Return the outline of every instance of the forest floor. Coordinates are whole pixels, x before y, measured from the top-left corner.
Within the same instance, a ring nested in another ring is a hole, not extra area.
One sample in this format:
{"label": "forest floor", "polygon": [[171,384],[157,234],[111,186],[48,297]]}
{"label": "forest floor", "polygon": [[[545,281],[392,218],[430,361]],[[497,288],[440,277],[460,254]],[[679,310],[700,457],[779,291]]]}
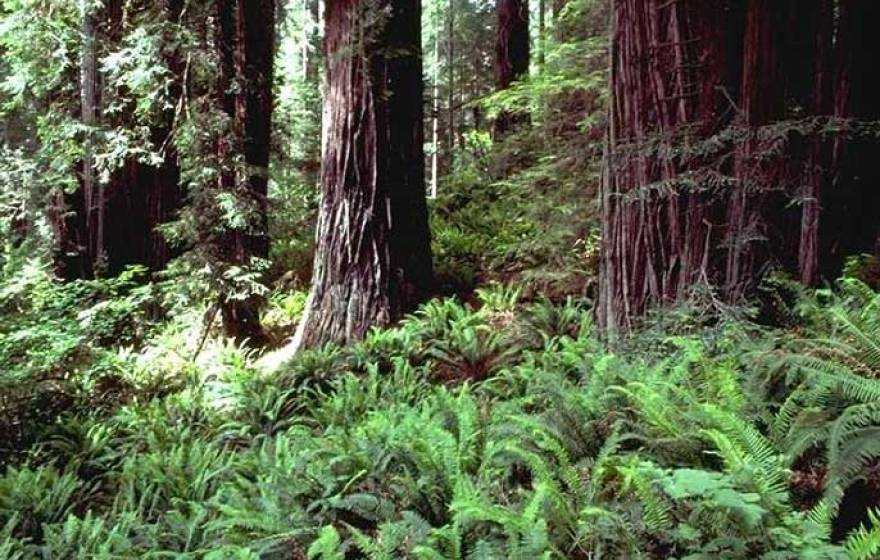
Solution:
{"label": "forest floor", "polygon": [[[115,279],[61,284],[25,250],[6,256],[0,288],[0,464],[0,558],[313,558],[528,559],[551,558],[875,558],[880,548],[876,508],[880,500],[880,414],[880,294],[853,274],[832,289],[808,290],[779,277],[768,281],[756,309],[723,307],[708,293],[650,315],[634,333],[609,345],[594,329],[589,286],[595,270],[596,241],[588,221],[571,218],[590,213],[584,194],[566,160],[547,158],[504,180],[489,182],[466,168],[449,179],[432,213],[438,276],[445,292],[393,329],[375,330],[359,345],[307,351],[265,367],[267,359],[213,335],[203,341],[204,309],[186,304],[159,321],[154,310],[185,298],[158,285],[140,283],[135,273]],[[304,293],[278,290],[264,318],[276,341],[286,340],[303,306]]]}
{"label": "forest floor", "polygon": [[[4,474],[0,479],[0,558],[715,558],[871,558],[878,548],[878,534],[863,529],[843,545],[832,541],[869,518],[868,505],[877,492],[874,410],[880,395],[877,318],[880,297],[857,280],[846,280],[836,293],[809,294],[781,281],[776,291],[781,326],[772,329],[752,322],[746,310],[714,309],[697,300],[649,319],[639,332],[610,348],[595,336],[588,302],[577,298],[524,300],[520,288],[498,284],[477,290],[472,306],[441,298],[426,305],[395,329],[374,331],[361,345],[305,352],[272,371],[257,367],[257,356],[221,340],[210,340],[195,361],[190,351],[197,334],[166,326],[135,353],[99,340],[104,329],[124,333],[133,291],[76,315],[77,331],[52,307],[71,288],[34,279],[23,288],[31,296],[44,290],[46,309],[21,332],[3,331],[5,371],[0,413],[4,428]],[[10,346],[45,335],[52,328],[53,347],[31,348],[27,361],[9,354]],[[56,362],[39,362],[54,351]],[[15,296],[7,287],[4,304]]]}

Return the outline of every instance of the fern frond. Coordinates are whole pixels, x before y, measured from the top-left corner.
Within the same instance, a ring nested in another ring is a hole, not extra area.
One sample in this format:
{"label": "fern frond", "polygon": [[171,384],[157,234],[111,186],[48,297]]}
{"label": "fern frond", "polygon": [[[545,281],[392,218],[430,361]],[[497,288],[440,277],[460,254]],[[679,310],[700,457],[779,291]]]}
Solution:
{"label": "fern frond", "polygon": [[880,513],[876,510],[871,510],[868,512],[870,527],[861,526],[847,538],[844,545],[847,553],[852,560],[873,560],[880,556]]}

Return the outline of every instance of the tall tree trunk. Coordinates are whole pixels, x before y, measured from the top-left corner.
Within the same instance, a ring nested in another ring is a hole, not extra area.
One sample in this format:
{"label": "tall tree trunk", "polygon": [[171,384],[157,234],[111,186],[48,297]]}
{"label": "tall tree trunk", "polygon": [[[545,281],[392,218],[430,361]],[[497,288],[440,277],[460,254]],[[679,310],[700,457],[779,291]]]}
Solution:
{"label": "tall tree trunk", "polygon": [[[181,110],[185,62],[179,47],[169,47],[176,44],[183,7],[183,0],[163,0],[158,7],[160,18],[164,25],[161,40],[167,46],[165,60],[170,76],[168,91],[170,106],[163,111],[151,126],[150,141],[161,160],[157,163],[142,162],[133,156],[112,176],[107,187],[105,239],[108,273],[117,274],[131,264],[142,264],[152,271],[161,270],[173,256],[173,252],[160,230],[161,225],[172,220],[182,201],[178,155],[175,146],[174,137],[177,114]],[[123,4],[122,0],[113,0],[106,5],[109,10],[107,40],[116,44],[127,30],[123,28]],[[132,125],[123,120],[109,125],[123,127]]]}
{"label": "tall tree trunk", "polygon": [[94,130],[97,125],[97,66],[96,25],[95,4],[90,0],[80,0],[81,34],[81,69],[80,73],[81,121],[86,130],[81,168],[81,187],[84,199],[87,243],[86,255],[91,271],[97,272],[101,267],[98,261],[104,257],[103,237],[104,209],[104,195],[103,186],[99,186],[96,180],[93,141]]}
{"label": "tall tree trunk", "polygon": [[546,34],[545,24],[546,8],[546,0],[539,0],[538,9],[538,40],[537,51],[538,49],[537,63],[539,70],[543,70],[545,62]]}
{"label": "tall tree trunk", "polygon": [[434,34],[432,80],[432,104],[431,123],[432,127],[431,156],[430,199],[436,199],[438,193],[439,171],[439,137],[440,115],[440,71],[439,67],[440,57],[440,33],[439,26],[435,11],[433,30]]}
{"label": "tall tree trunk", "polygon": [[[495,79],[497,91],[507,89],[514,82],[528,75],[530,54],[529,17],[528,0],[496,0],[497,19],[496,36]],[[527,121],[528,115],[520,113],[502,112],[497,117],[493,126],[493,131],[496,137],[501,137],[515,125]]]}
{"label": "tall tree trunk", "polygon": [[[54,228],[56,270],[60,277],[71,280],[106,274],[119,274],[126,266],[140,264],[157,271],[166,265],[172,255],[167,243],[158,229],[159,225],[171,220],[181,201],[179,185],[179,167],[172,139],[176,109],[165,110],[158,123],[152,124],[151,141],[164,158],[161,164],[153,165],[141,162],[133,157],[122,163],[106,184],[98,182],[94,167],[94,144],[89,136],[84,140],[85,155],[78,165],[79,187],[76,192],[58,195],[49,216]],[[91,129],[98,126],[128,128],[142,124],[131,122],[127,115],[101,118],[100,111],[101,99],[117,93],[98,86],[102,81],[97,66],[98,52],[112,51],[125,35],[122,0],[109,0],[100,6],[88,0],[82,0],[82,36],[80,106],[81,122]],[[184,66],[180,53],[175,51],[167,62],[172,78],[169,89],[171,99],[177,103],[181,95]],[[164,0],[160,16],[167,24],[178,24],[183,8],[183,0]],[[165,44],[174,44],[170,29],[162,39]]]}
{"label": "tall tree trunk", "polygon": [[[842,267],[846,257],[862,253],[880,255],[878,243],[880,207],[880,143],[875,137],[858,135],[850,122],[849,133],[839,136],[832,149],[831,185],[822,204],[823,211],[820,238],[822,270],[827,277],[837,274]],[[839,14],[836,46],[834,56],[833,113],[838,119],[868,121],[880,120],[880,87],[874,75],[880,66],[880,35],[874,28],[874,22],[880,21],[880,3],[872,0],[839,0]]]}
{"label": "tall tree trunk", "polygon": [[[822,276],[820,268],[820,223],[822,203],[825,194],[831,160],[828,142],[820,138],[814,138],[806,148],[807,158],[802,175],[803,191],[802,196],[803,204],[800,223],[800,236],[798,246],[798,269],[801,282],[808,285],[816,283]],[[817,115],[830,115],[833,111],[833,98],[832,94],[833,74],[834,0],[822,0],[814,15],[818,18],[814,49],[814,63],[812,91],[813,98],[805,101],[810,112]]]}
{"label": "tall tree trunk", "polygon": [[[566,30],[562,24],[561,16],[567,2],[567,0],[550,0],[551,4],[550,8],[553,28],[553,36],[556,41],[561,41],[565,40],[567,35]],[[611,0],[612,4],[615,0]]]}
{"label": "tall tree trunk", "polygon": [[424,179],[422,62],[420,40],[420,5],[418,0],[331,0],[327,2],[325,37],[327,94],[325,104],[322,175],[322,197],[317,232],[317,246],[311,294],[293,345],[298,348],[318,346],[327,342],[346,343],[361,339],[371,326],[390,324],[412,308],[429,292],[432,274]]}
{"label": "tall tree trunk", "polygon": [[454,0],[449,0],[448,4],[447,25],[447,51],[446,55],[447,65],[447,102],[448,124],[447,132],[448,140],[448,165],[450,170],[454,167],[454,162],[456,141],[455,94],[456,89],[455,78],[455,36],[454,32],[455,18],[455,9]]}
{"label": "tall tree trunk", "polygon": [[[841,0],[836,18],[834,0],[723,0],[715,1],[617,0],[613,7],[612,102],[607,171],[603,181],[603,243],[599,319],[607,329],[626,328],[651,305],[673,301],[699,282],[713,287],[727,301],[737,301],[752,294],[765,271],[783,269],[808,282],[835,278],[847,253],[873,250],[877,239],[880,196],[860,180],[877,171],[867,163],[880,155],[876,139],[839,137],[833,150],[819,132],[832,113],[841,119],[872,119],[880,117],[879,89],[869,84],[880,40],[865,31],[872,16],[880,16],[880,4],[864,0]],[[845,155],[862,149],[856,161]]]}
{"label": "tall tree trunk", "polygon": [[[785,157],[768,157],[768,153],[780,150],[771,146],[759,135],[753,134],[735,150],[733,171],[736,187],[728,211],[728,248],[725,296],[731,300],[737,300],[751,293],[762,276],[774,266],[812,280],[811,263],[819,257],[809,257],[815,211],[810,202],[821,176],[805,177],[808,168],[821,163],[816,152],[821,146],[815,135],[801,137],[793,133],[782,148]],[[743,74],[738,106],[741,112],[738,123],[745,131],[752,131],[804,115],[827,115],[826,64],[822,57],[831,49],[833,13],[832,0],[778,0],[774,2],[750,0],[748,4],[743,59]],[[792,205],[793,201],[807,200],[800,212]],[[789,33],[780,33],[779,29],[789,29]],[[813,183],[802,188],[804,181]]]}
{"label": "tall tree trunk", "polygon": [[[730,123],[726,92],[737,90],[738,72],[734,63],[743,21],[736,2],[670,2],[663,0],[616,0],[612,13],[611,81],[612,85],[611,115],[605,173],[602,186],[603,255],[601,264],[599,322],[610,331],[631,328],[633,319],[645,311],[649,304],[674,299],[700,280],[713,280],[717,274],[712,246],[724,221],[711,192],[685,188],[692,180],[709,180],[720,171],[709,166],[698,176],[699,157],[688,161],[662,156],[675,142],[710,135]],[[690,177],[676,184],[678,176]]]}
{"label": "tall tree trunk", "polygon": [[[245,212],[245,227],[227,227],[227,233],[216,240],[216,249],[228,266],[248,268],[255,260],[268,258],[267,203],[268,169],[270,152],[275,19],[274,0],[219,0],[218,5],[218,35],[220,62],[217,95],[220,103],[230,122],[229,134],[218,141],[218,158],[224,167],[219,178],[219,191],[233,194]],[[254,294],[222,294],[220,305],[225,333],[236,340],[258,346],[266,341],[259,319],[260,297]]]}

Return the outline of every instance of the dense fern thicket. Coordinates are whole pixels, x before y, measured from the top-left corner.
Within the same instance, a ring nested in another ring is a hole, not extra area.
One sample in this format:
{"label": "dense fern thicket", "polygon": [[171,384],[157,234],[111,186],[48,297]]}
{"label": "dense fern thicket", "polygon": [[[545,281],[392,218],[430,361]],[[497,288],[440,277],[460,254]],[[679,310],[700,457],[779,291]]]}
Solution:
{"label": "dense fern thicket", "polygon": [[[393,329],[373,331],[358,345],[303,351],[286,363],[280,358],[305,308],[313,258],[320,164],[320,2],[279,2],[275,117],[267,203],[271,251],[252,266],[218,267],[198,236],[218,225],[205,208],[221,209],[230,229],[245,231],[251,215],[235,196],[190,200],[183,215],[156,230],[181,254],[163,270],[128,269],[118,277],[60,282],[52,269],[53,233],[45,205],[55,188],[72,188],[86,133],[79,124],[76,70],[80,24],[73,2],[0,1],[0,116],[0,439],[0,560],[91,558],[294,559],[800,559],[880,559],[880,266],[873,256],[853,258],[837,285],[818,290],[770,275],[751,307],[731,307],[706,286],[692,286],[685,301],[653,311],[624,337],[608,342],[594,325],[600,227],[598,194],[607,126],[610,1],[576,0],[533,3],[533,71],[498,92],[492,82],[494,10],[487,2],[424,2],[426,103],[437,198],[429,202],[437,294]],[[107,2],[125,8],[119,45],[107,44],[108,89],[143,102],[131,123],[107,121],[94,148],[109,167],[153,154],[155,146],[129,134],[174,89],[161,57],[186,51],[188,83],[174,139],[187,185],[211,185],[219,162],[207,134],[222,129],[213,109],[214,47],[206,23],[214,2]],[[265,299],[260,320],[267,344],[261,354],[222,337],[219,297]],[[492,136],[491,121],[499,115],[527,115],[518,126]],[[164,4],[186,6],[180,23],[149,11]]]}
{"label": "dense fern thicket", "polygon": [[[258,368],[248,352],[185,333],[179,319],[136,333],[125,326],[149,324],[140,313],[162,293],[131,289],[124,281],[59,285],[26,262],[8,266],[0,301],[6,317],[0,334],[4,473],[0,480],[0,558],[871,558],[880,551],[877,514],[857,501],[878,490],[880,371],[880,296],[858,280],[844,280],[836,291],[803,294],[784,281],[768,286],[768,302],[782,328],[757,327],[746,310],[719,309],[708,296],[647,321],[639,333],[610,350],[596,338],[586,301],[525,300],[519,290],[498,284],[480,290],[470,306],[451,299],[431,302],[394,330],[375,331],[360,345],[307,352],[272,373]],[[127,341],[102,339],[102,334],[129,332]],[[77,311],[70,298],[92,305]]]}

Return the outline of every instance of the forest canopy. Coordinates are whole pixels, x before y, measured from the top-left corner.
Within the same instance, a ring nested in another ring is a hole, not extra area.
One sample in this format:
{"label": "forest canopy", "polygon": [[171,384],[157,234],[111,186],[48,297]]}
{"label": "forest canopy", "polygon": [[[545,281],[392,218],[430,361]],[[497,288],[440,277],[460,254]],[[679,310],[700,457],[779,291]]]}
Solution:
{"label": "forest canopy", "polygon": [[0,0],[0,558],[383,559],[797,559],[880,559],[880,88],[871,77],[880,57],[880,1],[854,0]]}

